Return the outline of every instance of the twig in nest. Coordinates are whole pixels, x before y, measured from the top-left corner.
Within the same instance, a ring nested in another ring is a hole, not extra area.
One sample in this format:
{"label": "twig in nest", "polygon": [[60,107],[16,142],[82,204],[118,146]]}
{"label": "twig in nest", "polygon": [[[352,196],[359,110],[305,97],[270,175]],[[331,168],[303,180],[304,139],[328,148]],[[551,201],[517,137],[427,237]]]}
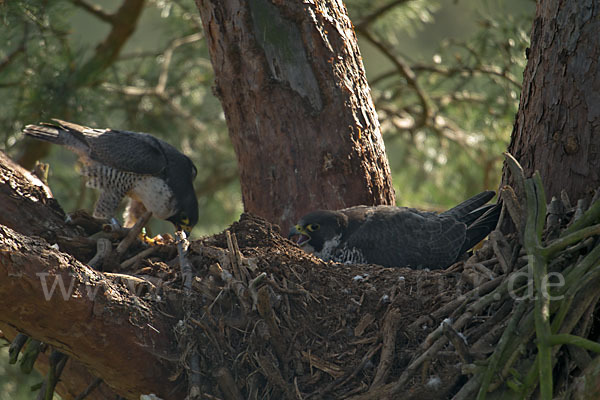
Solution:
{"label": "twig in nest", "polygon": [[130,267],[134,265],[138,262],[148,257],[154,253],[158,248],[158,246],[152,246],[142,251],[136,255],[124,261],[120,264],[120,269],[125,269]]}
{"label": "twig in nest", "polygon": [[51,354],[49,358],[50,366],[45,382],[43,384],[37,397],[38,400],[52,400],[55,388],[59,380],[67,360],[68,360],[68,356],[60,352],[55,350]]}
{"label": "twig in nest", "polygon": [[586,200],[582,198],[577,201],[577,206],[576,204],[575,212],[573,216],[572,221],[573,224],[580,220],[583,215],[584,215],[584,212],[587,208],[587,204]]}
{"label": "twig in nest", "polygon": [[443,320],[442,325],[442,331],[443,333],[453,345],[462,361],[465,363],[471,363],[473,358],[470,353],[466,343],[466,339],[457,332],[450,324]]}
{"label": "twig in nest", "polygon": [[518,199],[517,196],[512,187],[508,186],[504,186],[501,190],[500,195],[503,201],[504,206],[508,212],[510,217],[511,218],[519,233],[520,237],[522,237],[522,233],[524,228],[525,220],[523,208]]}
{"label": "twig in nest", "polygon": [[[183,230],[178,230],[175,234],[181,272],[183,289],[185,294],[184,303],[184,321],[192,321],[193,309],[192,299],[194,275],[192,265],[189,259],[188,254],[189,243]],[[179,345],[180,349],[190,348],[189,352],[187,351],[183,352],[184,356],[187,354],[187,360],[190,366],[187,368],[188,382],[188,394],[187,398],[191,399],[200,398],[201,394],[200,358],[197,347],[193,343],[193,337],[189,334],[188,329],[182,329],[183,335],[179,339]]]}
{"label": "twig in nest", "polygon": [[510,247],[503,234],[499,230],[495,230],[490,233],[490,239],[494,253],[496,256],[504,274],[510,272]]}
{"label": "twig in nest", "polygon": [[249,274],[243,262],[243,257],[239,248],[235,234],[231,234],[229,230],[225,230],[226,236],[229,253],[230,261],[235,278],[240,281],[245,283],[248,282]]}
{"label": "twig in nest", "polygon": [[267,275],[266,272],[263,272],[257,276],[248,283],[248,291],[253,301],[252,310],[256,310],[257,306],[258,306],[259,296],[258,288],[261,283],[265,280]]}
{"label": "twig in nest", "polygon": [[[236,295],[244,311],[247,313],[253,308],[249,305],[247,298],[248,293],[248,289],[245,284],[238,280],[234,278],[232,274],[224,268],[218,263],[216,263],[211,265],[209,269],[209,273],[214,276],[217,277],[225,282],[230,290]],[[251,281],[250,285],[256,284],[256,279],[262,279],[261,275],[265,276],[267,275],[263,273],[256,278],[252,281]]]}
{"label": "twig in nest", "polygon": [[313,367],[322,371],[326,373],[336,379],[342,377],[344,373],[343,369],[338,365],[334,363],[324,360],[316,356],[311,353],[306,351],[302,351],[301,353],[304,359],[309,362],[310,368],[312,372]]}
{"label": "twig in nest", "polygon": [[314,395],[321,397],[330,392],[343,385],[348,381],[355,377],[358,373],[364,369],[367,364],[376,353],[380,350],[383,345],[382,342],[371,347],[363,357],[361,361],[352,371],[348,371],[341,377],[335,380],[328,385],[320,391],[315,392],[311,393],[308,397],[312,397]]}
{"label": "twig in nest", "polygon": [[23,373],[27,374],[31,372],[34,364],[39,354],[42,350],[44,345],[41,341],[32,338],[28,338],[27,345],[21,357],[20,369]]}
{"label": "twig in nest", "polygon": [[239,400],[244,399],[230,371],[225,367],[222,366],[213,373],[213,376],[216,380],[219,387],[220,388],[225,400]]}
{"label": "twig in nest", "polygon": [[301,287],[299,288],[301,289],[290,289],[286,287],[282,287],[280,286],[274,281],[270,279],[266,279],[265,282],[275,289],[278,292],[286,294],[299,295],[303,295],[308,297],[312,296],[310,292],[305,289]]}
{"label": "twig in nest", "polygon": [[118,244],[116,251],[118,258],[126,252],[126,251],[136,239],[141,232],[143,228],[148,222],[152,215],[151,211],[147,211],[135,224],[129,231],[123,240]]}
{"label": "twig in nest", "polygon": [[547,240],[551,240],[556,239],[559,235],[561,218],[564,214],[564,210],[563,203],[557,198],[553,196],[548,207],[547,211],[546,230],[548,234],[546,238]]}
{"label": "twig in nest", "polygon": [[[600,220],[600,201],[595,201],[589,208],[586,212],[579,216],[577,216],[577,211],[570,225],[562,232],[561,236],[568,235],[586,226],[596,223]],[[578,201],[578,210],[581,210],[580,203]]]}
{"label": "twig in nest", "polygon": [[26,334],[18,333],[12,341],[9,347],[9,364],[14,364],[17,362],[20,352],[23,347],[27,342],[29,338]]}
{"label": "twig in nest", "polygon": [[[504,277],[498,277],[481,285],[458,297],[431,314],[433,318],[438,321],[446,317],[458,308],[463,303],[487,294],[498,287],[504,280]],[[408,330],[418,330],[423,323],[431,322],[431,317],[427,316],[422,316],[408,326]]]}
{"label": "twig in nest", "polygon": [[105,272],[104,275],[111,278],[115,281],[119,281],[125,285],[133,295],[134,294],[138,297],[141,293],[141,288],[145,288],[149,291],[155,290],[155,285],[149,280],[142,277],[131,275],[126,274],[114,273]]}
{"label": "twig in nest", "polygon": [[488,280],[489,281],[495,279],[498,275],[488,268],[482,263],[475,263],[474,265],[473,263],[473,268],[485,276]]}
{"label": "twig in nest", "polygon": [[513,155],[504,151],[505,161],[511,173],[515,183],[516,189],[517,187],[517,192],[521,194],[525,193],[525,178],[523,169],[519,163],[514,157]]}
{"label": "twig in nest", "polygon": [[187,255],[188,253],[189,243],[187,240],[183,231],[178,231],[175,233],[177,240],[177,247],[182,278],[182,282],[184,290],[185,295],[187,296],[191,295],[192,291],[193,281],[194,277],[191,263]]}
{"label": "twig in nest", "polygon": [[441,337],[432,345],[418,357],[409,364],[398,379],[392,385],[390,390],[390,394],[396,394],[400,393],[404,386],[412,376],[416,373],[418,368],[425,362],[430,360],[445,346],[447,342],[447,338]]}
{"label": "twig in nest", "polygon": [[104,261],[109,258],[112,252],[112,244],[108,239],[104,238],[99,238],[96,243],[96,248],[97,248],[95,256],[87,264],[92,268],[98,270],[102,265]]}
{"label": "twig in nest", "polygon": [[294,388],[289,385],[283,378],[281,374],[279,369],[275,367],[276,362],[268,358],[267,356],[259,354],[255,354],[254,357],[268,381],[274,386],[282,390],[285,394],[286,399],[295,399],[295,392]]}
{"label": "twig in nest", "polygon": [[266,322],[273,346],[279,359],[282,363],[286,363],[286,348],[285,341],[281,334],[279,327],[275,318],[275,314],[272,308],[268,286],[262,286],[258,291],[257,301],[256,305],[259,313]]}
{"label": "twig in nest", "polygon": [[396,336],[401,314],[396,308],[392,308],[387,314],[384,321],[382,334],[383,338],[383,344],[378,367],[374,378],[371,384],[371,389],[385,384],[395,357],[395,350]]}
{"label": "twig in nest", "polygon": [[95,380],[91,382],[85,390],[75,397],[75,400],[83,400],[97,388],[103,381],[102,379],[98,378],[95,379]]}

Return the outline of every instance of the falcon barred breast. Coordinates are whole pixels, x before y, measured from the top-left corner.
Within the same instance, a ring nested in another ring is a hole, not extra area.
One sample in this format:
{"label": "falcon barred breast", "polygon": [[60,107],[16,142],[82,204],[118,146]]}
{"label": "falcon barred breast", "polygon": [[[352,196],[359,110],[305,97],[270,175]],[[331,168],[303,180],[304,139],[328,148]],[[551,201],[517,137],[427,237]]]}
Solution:
{"label": "falcon barred breast", "polygon": [[77,154],[82,165],[81,174],[87,179],[87,186],[97,189],[101,192],[94,208],[94,217],[112,219],[122,199],[127,195],[130,199],[129,211],[140,215],[147,210],[152,212],[155,217],[172,222],[178,230],[183,230],[189,233],[198,220],[198,204],[192,183],[198,171],[190,159],[168,143],[145,133],[107,129],[95,129],[56,119],[52,120],[56,123],[47,123],[26,126],[23,132],[31,137],[64,146]]}
{"label": "falcon barred breast", "polygon": [[461,256],[487,236],[496,226],[501,208],[499,204],[486,204],[496,194],[492,191],[485,191],[440,214],[418,210],[413,208],[390,206],[356,206],[336,211],[318,210],[305,215],[290,231],[289,237],[297,237],[297,244],[307,251],[326,261],[330,260],[345,263],[369,263],[392,267],[428,268],[433,269],[446,268],[458,260]]}

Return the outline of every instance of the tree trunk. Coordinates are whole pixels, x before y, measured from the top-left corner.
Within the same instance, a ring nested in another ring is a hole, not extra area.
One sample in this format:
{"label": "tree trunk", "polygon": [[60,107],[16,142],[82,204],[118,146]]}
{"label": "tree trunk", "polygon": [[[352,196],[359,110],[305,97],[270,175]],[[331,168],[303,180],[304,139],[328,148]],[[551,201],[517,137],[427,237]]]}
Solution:
{"label": "tree trunk", "polygon": [[238,161],[245,210],[264,217],[286,229],[308,211],[319,208],[335,209],[358,204],[394,204],[394,193],[378,120],[371,97],[355,35],[344,5],[340,2],[272,2],[268,0],[197,0],[215,72],[216,92],[221,101]]}
{"label": "tree trunk", "polygon": [[[561,1],[557,0],[543,0],[538,3],[531,36],[531,43],[519,108],[510,144],[508,149],[524,168],[526,175],[530,175],[536,170],[540,171],[548,199],[552,196],[559,196],[563,188],[572,199],[578,199],[586,196],[600,184],[600,76],[598,72],[600,56],[600,10],[596,0]],[[504,183],[510,182],[505,173]]]}

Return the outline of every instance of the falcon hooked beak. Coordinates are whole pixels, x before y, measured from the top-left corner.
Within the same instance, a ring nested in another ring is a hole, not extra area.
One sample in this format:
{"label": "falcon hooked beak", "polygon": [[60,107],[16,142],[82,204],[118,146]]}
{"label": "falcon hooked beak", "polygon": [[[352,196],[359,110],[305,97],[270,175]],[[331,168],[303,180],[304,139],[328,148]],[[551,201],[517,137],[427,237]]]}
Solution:
{"label": "falcon hooked beak", "polygon": [[181,230],[186,233],[186,237],[190,237],[191,231],[192,231],[192,227],[188,225],[182,225],[180,226],[176,226],[177,230]]}
{"label": "falcon hooked beak", "polygon": [[187,235],[185,236],[189,238],[192,230],[195,224],[195,221],[191,221],[189,217],[183,212],[181,212],[173,216],[168,219],[175,227],[176,231],[182,231]]}
{"label": "falcon hooked beak", "polygon": [[298,246],[302,247],[308,243],[311,239],[310,235],[305,228],[298,224],[298,225],[293,226],[290,230],[288,235],[288,239],[292,240],[294,236],[298,236],[297,237],[294,241]]}

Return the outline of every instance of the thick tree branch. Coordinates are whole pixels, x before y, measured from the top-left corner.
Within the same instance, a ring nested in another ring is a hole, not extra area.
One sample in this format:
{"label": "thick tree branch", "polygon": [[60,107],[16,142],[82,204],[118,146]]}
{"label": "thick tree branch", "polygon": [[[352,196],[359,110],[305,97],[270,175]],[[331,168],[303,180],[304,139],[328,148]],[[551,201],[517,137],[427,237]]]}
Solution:
{"label": "thick tree branch", "polygon": [[120,8],[113,14],[107,17],[113,27],[102,43],[97,46],[95,53],[78,71],[75,76],[74,81],[76,87],[94,84],[98,75],[107,69],[117,58],[122,48],[135,30],[137,22],[142,12],[145,0],[125,0]]}
{"label": "thick tree branch", "polygon": [[362,18],[355,26],[356,29],[365,29],[372,23],[384,15],[393,8],[405,4],[410,0],[392,0],[387,4],[374,11],[370,14]]}
{"label": "thick tree branch", "polygon": [[[57,384],[57,393],[65,400],[75,399],[79,395],[85,391],[97,378],[93,375],[79,362],[72,357],[66,365],[62,375],[63,379]],[[116,398],[117,394],[108,387],[105,383],[101,383],[85,397],[85,400],[103,400]],[[35,369],[45,375],[49,367],[48,355],[45,353],[40,353],[35,363]],[[0,336],[10,340],[14,339],[18,332],[12,327],[0,322]]]}
{"label": "thick tree branch", "polygon": [[433,108],[429,100],[427,95],[418,82],[414,72],[406,62],[392,53],[390,49],[390,46],[377,39],[368,29],[363,29],[356,27],[357,32],[374,46],[381,51],[382,54],[392,62],[398,72],[406,81],[408,86],[412,88],[419,99],[421,109],[417,120],[415,121],[414,128],[419,128],[425,126],[434,113]]}
{"label": "thick tree branch", "polygon": [[28,236],[40,236],[52,243],[56,242],[57,236],[72,236],[78,233],[75,228],[66,224],[64,212],[53,198],[49,188],[29,172],[15,163],[0,151],[0,204],[0,225],[4,225],[21,233]]}
{"label": "thick tree branch", "polygon": [[[140,393],[159,392],[168,399],[175,383],[165,380],[169,373],[169,366],[161,362],[160,355],[169,352],[172,337],[170,323],[163,315],[155,315],[152,305],[137,301],[132,305],[130,292],[108,280],[102,275],[48,244],[58,244],[59,249],[69,251],[70,238],[81,235],[81,230],[66,222],[65,214],[52,197],[50,191],[35,177],[14,163],[0,152],[0,262],[0,297],[3,301],[0,310],[0,325],[4,331],[8,326],[52,345],[75,358],[124,397],[139,397]],[[65,375],[67,380],[70,373],[68,367]]]}
{"label": "thick tree branch", "polygon": [[94,15],[100,19],[110,24],[114,24],[114,16],[110,14],[105,12],[101,7],[96,4],[90,4],[83,0],[72,0],[73,4],[74,4],[84,9],[90,13]]}
{"label": "thick tree branch", "polygon": [[0,298],[10,300],[0,308],[0,321],[49,344],[80,361],[94,374],[102,379],[120,394],[129,398],[136,398],[143,393],[156,393],[165,398],[173,398],[171,392],[176,386],[166,378],[169,374],[169,365],[160,361],[160,355],[166,355],[170,350],[171,328],[166,320],[153,309],[153,305],[133,298],[126,288],[107,280],[104,275],[89,268],[70,256],[51,247],[45,241],[24,236],[4,226],[0,226]]}

